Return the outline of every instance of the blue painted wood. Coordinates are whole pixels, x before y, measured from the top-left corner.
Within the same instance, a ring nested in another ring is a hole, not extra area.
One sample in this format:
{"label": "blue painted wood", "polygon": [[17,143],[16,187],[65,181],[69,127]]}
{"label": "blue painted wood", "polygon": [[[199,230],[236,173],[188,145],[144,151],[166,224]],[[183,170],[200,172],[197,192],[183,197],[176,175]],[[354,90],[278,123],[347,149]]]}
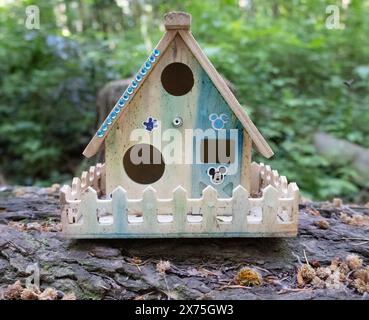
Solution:
{"label": "blue painted wood", "polygon": [[[202,196],[202,192],[205,186],[210,185],[216,189],[220,197],[231,197],[233,188],[240,184],[242,151],[243,139],[243,128],[240,122],[212,82],[205,71],[201,68],[198,73],[201,79],[198,90],[199,94],[197,102],[197,112],[195,122],[195,127],[204,130],[216,128],[220,128],[222,124],[219,118],[219,116],[223,114],[227,116],[228,120],[224,125],[223,129],[225,129],[227,138],[236,139],[238,152],[235,156],[237,165],[236,174],[226,175],[223,182],[218,185],[212,183],[207,172],[210,167],[219,167],[221,164],[204,164],[196,162],[199,158],[199,148],[198,143],[201,138],[198,134],[194,139],[194,158],[195,162],[192,167],[192,197],[197,198]],[[239,130],[232,136],[230,129],[234,129]],[[217,136],[221,138],[220,131],[215,130]],[[214,115],[210,121],[209,116],[215,113],[218,117]],[[229,168],[229,164],[224,166]]]}

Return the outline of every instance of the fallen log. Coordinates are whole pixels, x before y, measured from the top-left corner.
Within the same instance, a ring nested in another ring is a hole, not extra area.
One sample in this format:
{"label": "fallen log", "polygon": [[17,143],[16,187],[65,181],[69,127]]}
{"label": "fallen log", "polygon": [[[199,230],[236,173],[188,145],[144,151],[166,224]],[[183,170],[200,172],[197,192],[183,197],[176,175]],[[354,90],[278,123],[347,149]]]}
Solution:
{"label": "fallen log", "polygon": [[352,167],[357,173],[357,174],[354,178],[359,185],[369,187],[369,150],[345,140],[336,138],[328,134],[320,132],[314,135],[314,143],[318,153],[325,157],[333,164],[343,165]]}
{"label": "fallen log", "polygon": [[[343,262],[349,254],[356,254],[365,266],[369,264],[369,208],[352,205],[308,202],[300,205],[299,235],[295,238],[178,239],[118,240],[66,240],[60,232],[58,186],[50,188],[26,188],[6,187],[0,193],[0,294],[4,298],[11,298],[9,286],[19,281],[13,288],[25,287],[36,269],[40,273],[39,292],[18,295],[23,298],[35,298],[50,297],[54,299],[75,296],[79,299],[262,299],[359,299],[368,298],[367,294],[360,293],[351,280],[345,280],[336,287],[329,286],[317,287],[310,282],[301,286],[298,269],[307,263],[315,268],[332,266],[332,262],[338,256]],[[243,267],[251,268],[260,274],[263,280],[260,285],[248,287],[235,282],[236,276]],[[353,218],[357,215],[363,218]]]}

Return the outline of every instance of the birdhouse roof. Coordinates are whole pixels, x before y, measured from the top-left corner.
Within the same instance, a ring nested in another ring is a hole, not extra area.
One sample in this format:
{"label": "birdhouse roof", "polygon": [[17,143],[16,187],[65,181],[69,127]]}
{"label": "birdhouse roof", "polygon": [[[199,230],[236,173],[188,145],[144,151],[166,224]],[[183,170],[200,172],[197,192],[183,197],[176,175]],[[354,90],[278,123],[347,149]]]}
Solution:
{"label": "birdhouse roof", "polygon": [[241,106],[221,76],[204,53],[190,31],[191,17],[189,14],[181,12],[172,12],[164,15],[164,23],[166,28],[166,32],[155,48],[152,53],[143,65],[121,97],[89,143],[82,154],[89,158],[96,154],[116,122],[128,111],[128,107],[131,102],[160,59],[170,44],[176,36],[180,36],[189,49],[212,81],[214,85],[227,103],[251,138],[257,150],[264,156],[268,158],[273,155],[273,151],[247,114],[246,110]]}

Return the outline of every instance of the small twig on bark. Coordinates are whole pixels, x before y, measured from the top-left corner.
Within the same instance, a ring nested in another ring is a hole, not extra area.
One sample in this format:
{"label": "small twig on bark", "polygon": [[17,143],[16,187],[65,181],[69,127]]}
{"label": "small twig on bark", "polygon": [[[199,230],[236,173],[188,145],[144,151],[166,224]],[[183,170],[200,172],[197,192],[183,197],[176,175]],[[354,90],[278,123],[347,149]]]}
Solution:
{"label": "small twig on bark", "polygon": [[364,245],[368,243],[369,241],[369,240],[364,242],[353,244],[351,245],[355,246]]}
{"label": "small twig on bark", "polygon": [[313,290],[310,288],[304,288],[300,289],[296,288],[297,289],[291,288],[285,288],[287,289],[283,289],[277,292],[277,294],[283,294],[291,292],[309,291]]}
{"label": "small twig on bark", "polygon": [[305,250],[303,250],[305,260],[307,265],[310,266],[309,262],[307,258]]}
{"label": "small twig on bark", "polygon": [[251,287],[244,286],[240,285],[227,285],[223,286],[217,289],[220,291],[226,289],[251,289]]}
{"label": "small twig on bark", "polygon": [[343,209],[348,211],[352,214],[356,214],[354,215],[358,214],[358,212],[352,209],[348,206],[347,205],[343,205],[342,207]]}
{"label": "small twig on bark", "polygon": [[[353,240],[362,241],[366,243],[367,242],[369,242],[369,238],[343,238],[343,240]],[[357,243],[356,245],[358,245]]]}
{"label": "small twig on bark", "polygon": [[8,241],[8,244],[12,246],[21,252],[21,253],[26,254],[27,254],[27,251],[21,247],[17,245],[13,242],[12,241]]}
{"label": "small twig on bark", "polygon": [[268,270],[257,266],[254,266],[253,268],[263,271],[269,274],[270,274],[272,273]]}
{"label": "small twig on bark", "polygon": [[304,264],[302,263],[299,256],[293,252],[291,252],[293,256],[297,259],[301,266],[302,265]]}

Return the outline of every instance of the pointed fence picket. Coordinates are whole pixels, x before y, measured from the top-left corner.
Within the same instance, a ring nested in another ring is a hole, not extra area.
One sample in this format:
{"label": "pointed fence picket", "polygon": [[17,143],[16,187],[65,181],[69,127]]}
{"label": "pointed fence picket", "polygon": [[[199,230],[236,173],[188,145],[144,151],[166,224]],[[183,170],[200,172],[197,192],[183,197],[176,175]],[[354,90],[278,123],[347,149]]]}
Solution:
{"label": "pointed fence picket", "polygon": [[179,233],[183,233],[185,230],[185,228],[187,221],[188,204],[187,199],[187,192],[183,187],[179,186],[173,192],[173,212],[177,213],[174,215],[173,220],[175,230]]}

